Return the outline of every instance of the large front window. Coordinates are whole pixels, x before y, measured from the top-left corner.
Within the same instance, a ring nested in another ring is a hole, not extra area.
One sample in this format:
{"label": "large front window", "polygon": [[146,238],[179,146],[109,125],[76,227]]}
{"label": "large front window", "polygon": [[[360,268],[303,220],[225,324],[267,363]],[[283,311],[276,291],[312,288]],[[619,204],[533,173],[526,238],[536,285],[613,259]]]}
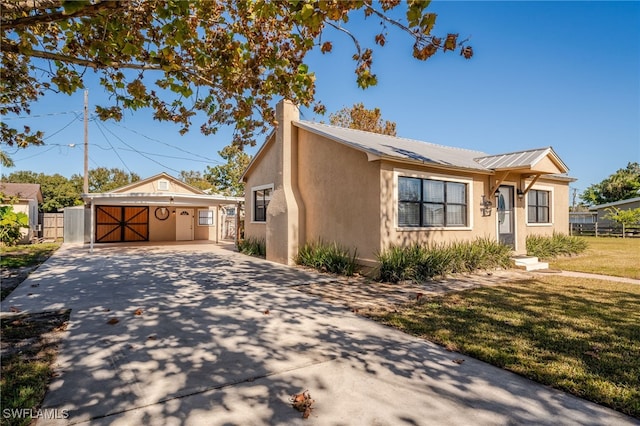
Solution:
{"label": "large front window", "polygon": [[528,193],[528,223],[550,223],[550,192],[541,190],[530,190]]}
{"label": "large front window", "polygon": [[398,226],[403,227],[463,227],[467,225],[467,185],[463,183],[438,180],[402,177],[398,177]]}
{"label": "large front window", "polygon": [[253,220],[256,222],[266,222],[266,213],[267,209],[273,190],[270,188],[262,188],[254,191],[253,196],[254,212]]}

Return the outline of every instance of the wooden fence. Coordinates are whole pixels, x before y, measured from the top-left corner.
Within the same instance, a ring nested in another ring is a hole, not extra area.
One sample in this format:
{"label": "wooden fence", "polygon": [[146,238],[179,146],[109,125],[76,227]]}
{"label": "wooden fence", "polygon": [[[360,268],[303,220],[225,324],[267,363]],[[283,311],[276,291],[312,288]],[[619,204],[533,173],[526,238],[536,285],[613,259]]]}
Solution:
{"label": "wooden fence", "polygon": [[570,226],[570,234],[578,236],[592,236],[631,237],[640,237],[640,227],[623,228],[622,226],[608,226],[598,225],[598,223],[572,223]]}
{"label": "wooden fence", "polygon": [[64,237],[64,213],[39,213],[39,222],[41,226],[40,239],[46,241],[53,241],[62,240]]}

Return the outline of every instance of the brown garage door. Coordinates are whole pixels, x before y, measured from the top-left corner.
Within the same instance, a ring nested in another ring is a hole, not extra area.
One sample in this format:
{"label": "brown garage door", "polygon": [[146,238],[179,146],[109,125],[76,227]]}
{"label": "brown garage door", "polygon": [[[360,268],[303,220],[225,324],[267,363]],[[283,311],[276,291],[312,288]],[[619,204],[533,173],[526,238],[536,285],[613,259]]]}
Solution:
{"label": "brown garage door", "polygon": [[149,213],[148,207],[112,206],[96,206],[96,242],[121,242],[148,241]]}

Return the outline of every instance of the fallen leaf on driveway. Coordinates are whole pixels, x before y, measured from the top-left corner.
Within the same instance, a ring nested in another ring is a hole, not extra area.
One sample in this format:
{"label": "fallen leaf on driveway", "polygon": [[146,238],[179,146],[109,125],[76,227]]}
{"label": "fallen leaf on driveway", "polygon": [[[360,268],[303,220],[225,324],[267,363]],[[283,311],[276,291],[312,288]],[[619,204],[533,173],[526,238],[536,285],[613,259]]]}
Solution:
{"label": "fallen leaf on driveway", "polygon": [[10,309],[10,311],[16,313],[20,312],[20,309],[17,308],[13,306],[11,306]]}
{"label": "fallen leaf on driveway", "polygon": [[268,315],[270,314],[270,310],[268,309],[266,309],[263,313],[265,314],[263,315]]}
{"label": "fallen leaf on driveway", "polygon": [[466,360],[459,358],[461,359],[453,359],[452,361],[457,364],[461,364]]}
{"label": "fallen leaf on driveway", "polygon": [[305,419],[309,417],[313,408],[312,409],[312,405],[315,401],[310,397],[308,390],[305,390],[304,392],[297,394],[291,396],[292,407],[299,411],[303,413],[302,417]]}
{"label": "fallen leaf on driveway", "polygon": [[143,311],[141,308],[138,308],[134,313],[134,315],[138,316],[142,315]]}
{"label": "fallen leaf on driveway", "polygon": [[112,318],[107,321],[107,324],[114,325],[118,323],[120,321],[116,318]]}

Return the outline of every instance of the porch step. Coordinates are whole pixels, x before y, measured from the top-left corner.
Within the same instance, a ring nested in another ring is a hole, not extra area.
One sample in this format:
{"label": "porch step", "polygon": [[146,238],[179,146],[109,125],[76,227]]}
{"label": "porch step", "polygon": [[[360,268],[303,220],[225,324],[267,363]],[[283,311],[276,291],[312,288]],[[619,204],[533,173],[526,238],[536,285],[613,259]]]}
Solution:
{"label": "porch step", "polygon": [[548,269],[549,265],[547,262],[540,262],[537,257],[529,256],[515,256],[511,258],[513,259],[516,267],[528,271]]}

